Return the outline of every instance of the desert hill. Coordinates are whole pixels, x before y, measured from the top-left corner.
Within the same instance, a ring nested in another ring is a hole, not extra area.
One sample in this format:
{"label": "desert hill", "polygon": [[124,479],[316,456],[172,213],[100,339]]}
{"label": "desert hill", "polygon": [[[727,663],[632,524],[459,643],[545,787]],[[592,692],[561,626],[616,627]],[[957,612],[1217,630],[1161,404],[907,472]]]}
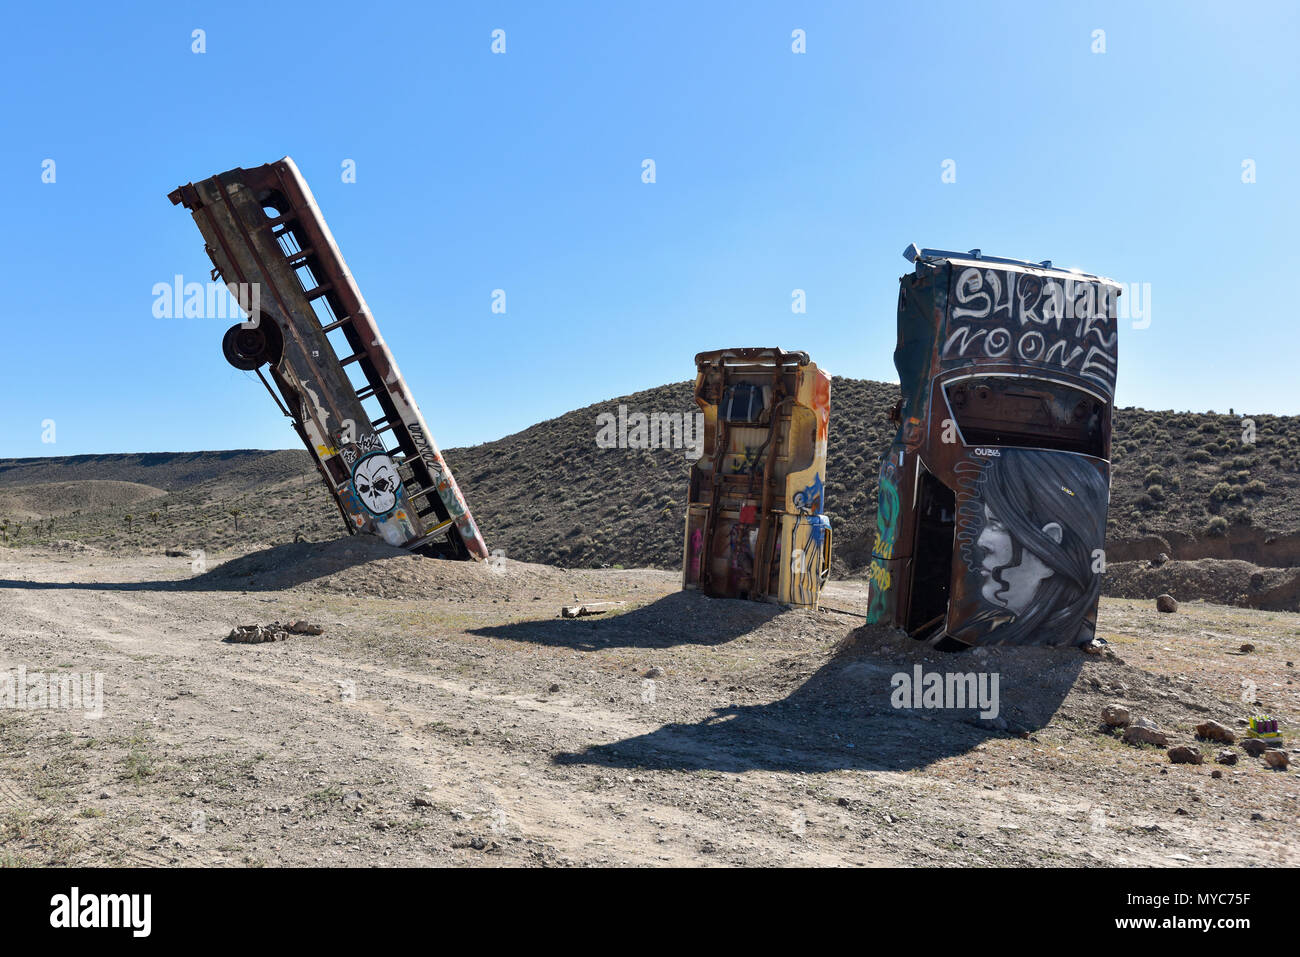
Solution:
{"label": "desert hill", "polygon": [[[100,547],[241,549],[291,540],[296,534],[311,539],[334,537],[342,522],[303,450],[235,450],[0,460],[0,514],[11,542],[73,540]],[[491,442],[445,451],[489,544],[515,559],[571,567],[674,567],[679,563],[688,460],[682,449],[605,449],[596,447],[597,415],[626,405],[631,412],[693,412],[690,382],[679,382],[586,406]],[[1275,566],[1300,565],[1300,548],[1291,534],[1300,529],[1300,417],[1254,415],[1254,442],[1243,441],[1242,415],[1126,409],[1116,411],[1108,550],[1116,561],[1150,558],[1162,551],[1177,559],[1242,558]],[[875,530],[876,466],[893,433],[886,416],[897,395],[897,385],[836,377],[833,384],[826,502],[836,531],[837,568],[841,575],[859,571],[868,563]],[[86,494],[75,507],[41,508],[40,484],[89,481],[131,483],[167,493],[145,500]],[[429,409],[432,427],[437,434],[437,409]]]}

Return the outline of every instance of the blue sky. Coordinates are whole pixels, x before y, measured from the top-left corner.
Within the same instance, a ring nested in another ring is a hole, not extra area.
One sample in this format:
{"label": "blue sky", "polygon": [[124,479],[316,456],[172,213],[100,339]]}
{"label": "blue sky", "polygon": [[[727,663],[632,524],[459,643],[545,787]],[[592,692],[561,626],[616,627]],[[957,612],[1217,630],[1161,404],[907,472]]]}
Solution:
{"label": "blue sky", "polygon": [[[294,446],[298,441],[254,377],[227,366],[218,348],[226,320],[153,318],[153,286],[178,274],[202,281],[209,267],[195,223],[165,198],[179,184],[292,155],[307,179],[441,446],[486,442],[574,408],[692,375],[696,351],[748,344],[804,349],[834,374],[893,381],[896,287],[906,243],[1052,261],[1151,287],[1150,328],[1120,330],[1119,405],[1300,414],[1292,290],[1300,269],[1298,4],[858,3],[183,4],[21,5],[6,13],[6,52],[0,64],[0,248],[6,352],[0,456]],[[793,289],[806,290],[807,314],[791,313]],[[506,314],[491,313],[492,290],[506,290]],[[506,54],[491,53],[492,30],[505,30]],[[792,53],[792,30],[805,30],[807,53]],[[192,53],[192,30],[206,31],[206,53]],[[642,183],[643,159],[656,161],[656,183]],[[55,183],[41,182],[43,160],[55,160]],[[956,161],[956,182],[941,182],[944,160]],[[45,419],[56,422],[56,443],[41,442]],[[1241,182],[1245,159],[1254,160],[1257,182]],[[340,178],[346,159],[356,161],[356,183]],[[1096,29],[1105,30],[1105,53],[1092,53]]]}

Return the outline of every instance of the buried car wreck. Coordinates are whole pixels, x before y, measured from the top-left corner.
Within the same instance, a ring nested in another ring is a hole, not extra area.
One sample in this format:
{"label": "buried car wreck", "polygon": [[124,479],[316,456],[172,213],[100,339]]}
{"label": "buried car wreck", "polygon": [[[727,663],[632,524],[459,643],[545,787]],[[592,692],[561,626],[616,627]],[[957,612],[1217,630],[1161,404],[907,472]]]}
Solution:
{"label": "buried car wreck", "polygon": [[1036,263],[911,247],[904,253],[916,270],[899,281],[897,364],[901,396],[892,416],[899,429],[880,467],[876,535],[870,572],[869,620],[902,628],[917,639],[935,639],[940,648],[998,644],[1083,645],[1093,638],[1100,589],[1109,487],[1111,421],[1117,358],[1116,308],[1120,287],[1110,280]]}

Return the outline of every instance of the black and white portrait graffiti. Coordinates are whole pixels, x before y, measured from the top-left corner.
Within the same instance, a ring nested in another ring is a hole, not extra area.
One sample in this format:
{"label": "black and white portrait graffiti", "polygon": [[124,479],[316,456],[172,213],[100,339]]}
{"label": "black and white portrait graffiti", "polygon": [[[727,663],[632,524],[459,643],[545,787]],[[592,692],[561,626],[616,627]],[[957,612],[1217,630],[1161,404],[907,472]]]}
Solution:
{"label": "black and white portrait graffiti", "polygon": [[1085,377],[1104,385],[1108,394],[1113,394],[1117,359],[1117,318],[1118,286],[1081,279],[1058,280],[1027,273],[967,267],[954,275],[950,299],[950,314],[939,358],[948,365],[966,363],[973,359],[990,359],[1052,367]]}
{"label": "black and white portrait graffiti", "polygon": [[1092,640],[1100,586],[1108,493],[1107,480],[1091,460],[1073,454],[1033,449],[1004,448],[981,464],[959,509],[959,540],[972,585],[967,594],[978,593],[981,608],[971,619],[971,624],[988,635],[980,644],[1030,645],[1079,645]]}
{"label": "black and white portrait graffiti", "polygon": [[371,453],[358,461],[353,471],[353,482],[356,493],[363,505],[374,515],[385,515],[395,507],[401,486],[401,481],[391,457],[381,453]]}

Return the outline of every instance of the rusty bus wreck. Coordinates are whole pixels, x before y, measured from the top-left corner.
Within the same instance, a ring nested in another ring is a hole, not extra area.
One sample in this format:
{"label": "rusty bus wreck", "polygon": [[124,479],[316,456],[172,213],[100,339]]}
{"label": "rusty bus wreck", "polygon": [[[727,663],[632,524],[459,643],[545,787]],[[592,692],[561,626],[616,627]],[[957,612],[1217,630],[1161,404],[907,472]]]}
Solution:
{"label": "rusty bus wreck", "polygon": [[372,533],[397,546],[444,558],[483,559],[489,557],[484,540],[306,184],[292,160],[288,158],[249,170],[238,168],[174,190],[168,199],[191,210],[214,266],[212,279],[224,281],[248,313],[248,319],[227,331],[222,345],[226,359],[237,368],[257,373],[310,452],[351,533]]}
{"label": "rusty bus wreck", "polygon": [[815,606],[830,570],[831,532],[824,505],[831,376],[813,364],[805,352],[787,352],[776,348],[722,349],[697,355],[696,401],[704,415],[704,453],[691,469],[685,532],[683,586],[715,596],[771,601],[798,606]]}
{"label": "rusty bus wreck", "polygon": [[1107,279],[1037,263],[910,247],[905,254],[916,268],[900,280],[895,359],[902,394],[893,416],[899,429],[880,467],[868,621],[888,624],[949,650],[978,645],[1083,645],[1093,640],[1100,589],[1109,489],[1112,408],[1117,364],[1117,284]]}

